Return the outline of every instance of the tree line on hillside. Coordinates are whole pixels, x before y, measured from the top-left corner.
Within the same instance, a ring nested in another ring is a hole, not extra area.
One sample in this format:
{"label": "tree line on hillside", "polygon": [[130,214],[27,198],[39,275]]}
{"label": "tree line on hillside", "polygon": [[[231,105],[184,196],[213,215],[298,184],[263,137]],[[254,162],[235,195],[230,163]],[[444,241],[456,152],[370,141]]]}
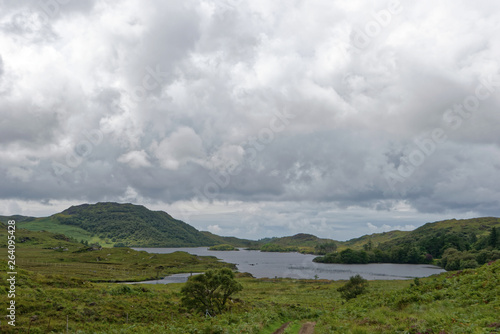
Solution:
{"label": "tree line on hillside", "polygon": [[387,243],[374,247],[370,241],[364,245],[363,250],[356,250],[348,248],[339,252],[331,252],[323,256],[314,259],[315,262],[322,263],[360,264],[373,263],[429,264],[432,263],[442,266],[445,270],[456,270],[475,267],[500,258],[500,248],[499,231],[494,226],[488,235],[477,238],[475,233],[462,234],[456,233],[442,233],[442,231],[437,231],[435,235],[430,238],[421,238],[420,240],[412,242],[405,240],[396,245],[392,243]]}

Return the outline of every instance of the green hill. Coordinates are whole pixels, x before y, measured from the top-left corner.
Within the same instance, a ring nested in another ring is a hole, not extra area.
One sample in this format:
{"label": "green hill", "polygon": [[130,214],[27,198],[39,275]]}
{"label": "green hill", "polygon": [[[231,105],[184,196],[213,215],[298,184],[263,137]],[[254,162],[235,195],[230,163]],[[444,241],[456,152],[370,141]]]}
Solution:
{"label": "green hill", "polygon": [[286,252],[295,251],[328,256],[321,258],[316,258],[318,262],[353,263],[387,262],[400,263],[435,263],[449,270],[476,266],[500,257],[500,239],[489,236],[494,233],[500,235],[500,218],[488,217],[459,220],[453,219],[426,224],[412,231],[393,231],[368,235],[342,242],[303,233],[279,238],[267,238],[256,241],[215,235],[209,232],[202,232],[162,211],[152,211],[140,205],[111,203],[98,203],[73,206],[60,213],[47,217],[38,218],[22,216],[0,216],[0,222],[15,219],[19,228],[24,228],[34,231],[47,231],[63,235],[89,244],[97,243],[103,246],[156,247],[189,247],[210,246],[224,244],[234,246],[273,252]]}
{"label": "green hill", "polygon": [[477,243],[480,238],[487,236],[493,227],[500,227],[500,218],[490,217],[477,218],[457,220],[455,219],[440,221],[432,223],[428,223],[416,229],[391,240],[386,241],[380,245],[381,250],[410,244],[416,246],[424,248],[431,254],[436,257],[441,256],[446,248],[453,247],[459,250],[466,250],[471,248],[473,244]]}
{"label": "green hill", "polygon": [[397,247],[417,247],[426,251],[434,257],[440,257],[446,249],[451,247],[460,250],[467,250],[484,246],[485,239],[494,227],[500,228],[500,218],[487,217],[478,218],[458,220],[454,219],[428,223],[412,231],[400,234],[396,237],[381,243],[377,246],[382,250],[388,250]]}
{"label": "green hill", "polygon": [[300,233],[295,235],[272,239],[269,243],[278,245],[283,246],[309,247],[315,247],[317,244],[334,241],[330,239],[322,239],[310,234]]}
{"label": "green hill", "polygon": [[0,215],[0,221],[2,222],[6,222],[9,220],[14,220],[17,222],[31,221],[37,218],[33,217],[18,215],[6,216]]}
{"label": "green hill", "polygon": [[18,221],[17,225],[21,228],[40,231],[42,230],[65,234],[78,240],[82,240],[92,243],[99,243],[105,246],[154,247],[186,247],[209,246],[216,244],[216,242],[191,226],[177,219],[162,211],[152,211],[140,205],[111,203],[98,203],[96,204],[85,204],[71,207],[58,214],[47,217]]}
{"label": "green hill", "polygon": [[343,242],[339,242],[339,250],[348,248],[355,249],[363,249],[370,241],[373,246],[377,246],[386,242],[393,240],[399,239],[411,233],[411,231],[403,231],[395,230],[393,231],[384,232],[380,233],[376,233],[355,238]]}
{"label": "green hill", "polygon": [[334,263],[362,263],[385,262],[418,264],[419,263],[432,263],[440,265],[448,270],[455,270],[467,268],[474,268],[489,261],[500,259],[500,218],[489,217],[458,220],[454,219],[426,224],[410,232],[395,231],[379,234],[370,235],[344,242],[341,252],[327,254],[326,256],[316,258],[315,262]]}
{"label": "green hill", "polygon": [[246,239],[242,239],[235,237],[233,237],[219,236],[207,231],[201,231],[202,235],[203,234],[207,237],[215,243],[213,244],[227,244],[231,245],[235,247],[252,247],[258,245],[258,242],[256,241]]}
{"label": "green hill", "polygon": [[324,254],[329,251],[334,251],[337,247],[338,242],[331,239],[322,239],[310,234],[300,233],[295,235],[278,238],[269,238],[261,240],[258,249],[268,252],[296,252],[320,254]]}

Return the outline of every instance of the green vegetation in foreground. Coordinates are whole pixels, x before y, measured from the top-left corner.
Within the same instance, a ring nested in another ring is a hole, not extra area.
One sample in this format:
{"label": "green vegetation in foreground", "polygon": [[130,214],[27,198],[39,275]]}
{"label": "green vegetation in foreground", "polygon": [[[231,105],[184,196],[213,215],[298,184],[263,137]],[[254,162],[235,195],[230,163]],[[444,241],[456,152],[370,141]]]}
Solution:
{"label": "green vegetation in foreground", "polygon": [[209,247],[209,250],[216,251],[239,251],[239,249],[231,245],[227,244],[219,244],[221,245],[217,245]]}
{"label": "green vegetation in foreground", "polygon": [[[108,282],[150,278],[176,272],[202,271],[227,266],[212,257],[199,257],[181,252],[170,254],[151,254],[124,248],[104,248],[96,251],[61,234],[17,230],[16,235],[17,278],[16,285],[16,328],[11,327],[2,321],[0,327],[2,333],[53,333],[64,333],[69,318],[69,331],[73,333],[237,333],[272,333],[284,323],[291,322],[287,333],[296,333],[301,324],[310,321],[316,322],[315,333],[500,333],[500,323],[498,316],[500,309],[500,260],[478,268],[452,272],[413,281],[370,281],[364,294],[345,301],[338,289],[347,285],[345,281],[274,279],[254,279],[242,274],[238,275],[237,281],[244,288],[227,301],[228,310],[214,317],[207,317],[183,305],[181,289],[187,284],[151,285],[146,284],[130,285]],[[0,276],[0,290],[8,291],[5,269]],[[0,235],[1,240],[7,240],[4,225]],[[0,265],[6,269],[7,262],[2,258]],[[0,251],[8,253],[4,246]]]}
{"label": "green vegetation in foreground", "polygon": [[[91,283],[87,280],[76,277],[70,279],[56,274],[46,275],[20,269],[18,273],[16,307],[18,317],[16,328],[9,327],[3,320],[0,329],[1,333],[26,333],[29,327],[31,333],[65,333],[67,316],[69,320],[69,331],[73,333],[148,333],[272,333],[284,323],[291,322],[294,330],[286,333],[296,333],[301,324],[310,321],[317,322],[315,333],[498,333],[500,329],[498,316],[500,308],[500,260],[479,268],[447,273],[413,281],[370,281],[366,293],[345,303],[337,289],[344,285],[345,281],[236,278],[243,288],[227,303],[229,310],[215,317],[206,317],[198,313],[192,313],[182,305],[181,289],[186,284],[152,285],[129,285],[106,283]],[[5,277],[1,277],[1,288],[7,289]]]}
{"label": "green vegetation in foreground", "polygon": [[182,303],[188,310],[198,312],[212,317],[223,313],[227,308],[226,304],[233,294],[242,290],[242,285],[235,280],[235,276],[232,270],[228,268],[223,268],[215,270],[209,270],[202,274],[191,276],[181,290],[182,298]]}
{"label": "green vegetation in foreground", "polygon": [[351,277],[345,285],[337,289],[341,294],[341,297],[347,301],[351,299],[355,298],[360,295],[366,293],[368,285],[368,281],[361,276],[362,275],[357,274],[357,275]]}

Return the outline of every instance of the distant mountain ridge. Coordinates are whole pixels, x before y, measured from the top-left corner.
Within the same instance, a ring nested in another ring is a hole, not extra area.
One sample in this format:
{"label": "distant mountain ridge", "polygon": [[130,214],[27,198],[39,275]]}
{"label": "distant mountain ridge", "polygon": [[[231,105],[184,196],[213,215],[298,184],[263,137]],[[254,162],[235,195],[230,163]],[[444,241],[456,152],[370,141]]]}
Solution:
{"label": "distant mountain ridge", "polygon": [[235,247],[246,247],[244,248],[253,247],[260,244],[258,243],[260,242],[254,240],[242,239],[235,237],[219,236],[207,231],[202,231],[200,232],[209,238],[209,239],[213,241],[217,244],[227,244],[231,245]]}
{"label": "distant mountain ridge", "polygon": [[[465,238],[478,238],[485,235],[494,226],[500,227],[500,218],[488,217],[459,220],[452,219],[426,224],[412,231],[392,231],[367,235],[346,241],[319,238],[310,234],[301,233],[291,236],[276,238],[267,238],[256,241],[231,237],[222,237],[206,231],[200,231],[162,211],[152,211],[141,205],[104,202],[105,203],[87,204],[73,206],[61,212],[48,217],[37,218],[18,215],[12,216],[0,216],[0,221],[5,223],[10,219],[15,219],[18,227],[36,231],[43,230],[64,235],[91,243],[98,243],[105,246],[154,247],[197,247],[224,244],[255,249],[265,249],[264,245],[270,249],[312,252],[320,245],[335,243],[339,251],[348,248],[362,250],[368,246],[383,249],[415,244],[421,247],[427,247],[429,243],[434,243],[442,248],[448,243],[456,243],[459,250],[459,240]],[[454,236],[452,240],[446,236]]]}

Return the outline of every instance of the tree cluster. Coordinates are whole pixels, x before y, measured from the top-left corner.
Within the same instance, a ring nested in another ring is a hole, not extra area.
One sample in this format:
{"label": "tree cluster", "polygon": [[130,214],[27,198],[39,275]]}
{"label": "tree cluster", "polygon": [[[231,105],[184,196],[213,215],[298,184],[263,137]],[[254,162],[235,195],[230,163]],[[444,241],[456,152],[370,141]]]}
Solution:
{"label": "tree cluster", "polygon": [[329,253],[335,252],[337,249],[337,244],[334,242],[323,242],[325,243],[321,243],[315,246],[315,253],[319,255],[325,255]]}
{"label": "tree cluster", "polygon": [[466,233],[446,232],[439,230],[433,235],[423,236],[417,240],[402,239],[396,242],[390,242],[374,247],[370,241],[362,250],[346,249],[339,252],[332,252],[314,259],[315,262],[326,263],[358,264],[375,263],[427,264],[432,263],[440,265],[447,270],[455,270],[475,267],[500,258],[500,243],[497,228],[493,227],[488,234],[478,238],[474,232]]}

